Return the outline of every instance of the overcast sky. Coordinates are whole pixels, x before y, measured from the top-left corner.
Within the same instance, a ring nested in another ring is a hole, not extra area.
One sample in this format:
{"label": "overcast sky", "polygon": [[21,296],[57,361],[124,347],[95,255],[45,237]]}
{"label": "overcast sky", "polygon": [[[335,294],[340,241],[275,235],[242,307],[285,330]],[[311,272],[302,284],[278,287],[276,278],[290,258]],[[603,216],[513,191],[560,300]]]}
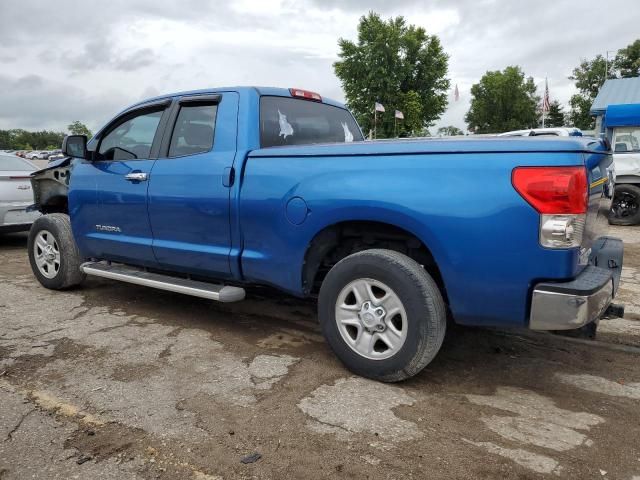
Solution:
{"label": "overcast sky", "polygon": [[640,37],[640,2],[636,0],[527,1],[513,0],[299,0],[241,0],[222,2],[199,0],[0,0],[0,128],[50,129],[64,130],[72,120],[82,120],[94,130],[128,104],[157,94],[212,86],[257,85],[306,88],[341,101],[345,98],[331,65],[337,58],[337,38],[355,39],[358,18],[372,9],[386,17],[400,15],[440,37],[445,51],[450,55],[449,78],[460,90],[460,100],[454,103],[451,91],[449,108],[436,126],[452,124],[465,129],[463,117],[469,107],[469,89],[487,71],[518,64],[535,79],[540,91],[544,88],[544,77],[548,77],[551,98],[566,104],[574,89],[567,77],[582,58],[619,49]]}

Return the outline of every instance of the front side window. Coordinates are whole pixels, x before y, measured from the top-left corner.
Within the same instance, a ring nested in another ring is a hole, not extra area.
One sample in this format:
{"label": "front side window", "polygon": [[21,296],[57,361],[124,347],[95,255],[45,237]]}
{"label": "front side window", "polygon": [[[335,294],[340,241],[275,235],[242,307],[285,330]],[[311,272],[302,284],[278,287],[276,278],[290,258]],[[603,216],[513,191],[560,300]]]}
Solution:
{"label": "front side window", "polygon": [[623,127],[615,129],[615,142],[614,149],[616,153],[640,152],[640,127]]}
{"label": "front side window", "polygon": [[210,151],[213,146],[215,122],[217,111],[217,105],[213,104],[197,104],[191,105],[187,104],[181,106],[176,121],[171,138],[168,155],[170,157],[174,157],[197,154]]}
{"label": "front side window", "polygon": [[260,124],[261,146],[266,147],[286,145],[301,145],[321,143],[342,143],[363,140],[362,134],[352,115],[345,109],[330,105],[312,101],[285,97],[263,96],[260,101]]}
{"label": "front side window", "polygon": [[98,152],[101,160],[117,160],[148,159],[156,132],[164,110],[150,112],[148,111],[132,117],[119,124],[113,129],[102,139]]}

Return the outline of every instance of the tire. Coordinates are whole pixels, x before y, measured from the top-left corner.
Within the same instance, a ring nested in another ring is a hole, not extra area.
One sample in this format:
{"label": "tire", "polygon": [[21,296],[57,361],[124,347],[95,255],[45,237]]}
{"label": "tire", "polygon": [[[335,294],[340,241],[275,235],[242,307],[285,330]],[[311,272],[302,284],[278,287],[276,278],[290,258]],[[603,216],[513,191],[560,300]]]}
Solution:
{"label": "tire", "polygon": [[615,186],[615,192],[609,216],[609,223],[613,225],[635,225],[640,223],[640,187],[632,184],[621,184]]}
{"label": "tire", "polygon": [[321,286],[318,302],[319,319],[324,336],[334,352],[346,367],[358,375],[386,382],[395,382],[407,379],[417,374],[431,362],[441,347],[446,329],[446,309],[440,290],[432,278],[417,262],[403,254],[391,250],[373,249],[353,254],[340,261],[329,271]]}
{"label": "tire", "polygon": [[34,274],[40,283],[48,289],[61,290],[78,285],[84,280],[85,274],[81,272],[80,267],[82,259],[72,234],[69,216],[61,213],[54,213],[41,216],[35,220],[30,230],[28,240],[28,250],[31,267]]}

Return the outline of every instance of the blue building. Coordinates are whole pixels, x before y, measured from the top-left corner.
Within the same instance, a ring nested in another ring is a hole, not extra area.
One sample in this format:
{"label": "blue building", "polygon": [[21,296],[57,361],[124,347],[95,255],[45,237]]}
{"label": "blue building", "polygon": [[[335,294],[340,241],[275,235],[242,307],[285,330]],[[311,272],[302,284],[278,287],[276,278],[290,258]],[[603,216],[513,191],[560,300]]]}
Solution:
{"label": "blue building", "polygon": [[606,80],[598,93],[590,110],[591,114],[596,117],[596,123],[595,134],[607,134],[608,138],[613,141],[611,137],[614,127],[627,127],[640,126],[640,77],[630,77],[632,78],[610,79]]}

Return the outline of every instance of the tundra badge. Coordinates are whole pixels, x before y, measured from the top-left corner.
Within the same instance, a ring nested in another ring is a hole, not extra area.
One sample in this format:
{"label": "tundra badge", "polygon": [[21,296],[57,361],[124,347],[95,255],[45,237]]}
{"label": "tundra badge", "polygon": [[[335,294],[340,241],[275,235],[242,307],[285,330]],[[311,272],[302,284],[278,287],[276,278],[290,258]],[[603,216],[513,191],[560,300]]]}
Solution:
{"label": "tundra badge", "polygon": [[120,227],[115,226],[105,225],[95,224],[96,230],[109,232],[120,233],[121,233],[121,231]]}

